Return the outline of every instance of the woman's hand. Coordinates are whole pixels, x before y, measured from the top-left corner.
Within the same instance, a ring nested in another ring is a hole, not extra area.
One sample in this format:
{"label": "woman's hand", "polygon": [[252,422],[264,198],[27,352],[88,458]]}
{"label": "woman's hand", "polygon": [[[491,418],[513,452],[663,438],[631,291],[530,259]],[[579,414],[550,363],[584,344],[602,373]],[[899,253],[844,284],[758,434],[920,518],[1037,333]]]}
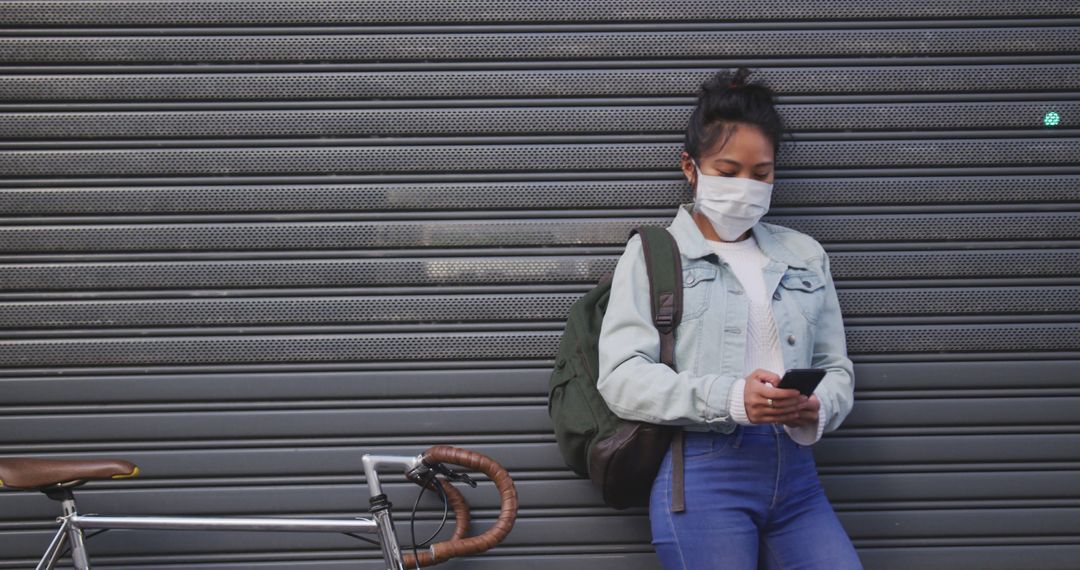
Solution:
{"label": "woman's hand", "polygon": [[798,420],[783,423],[783,424],[793,428],[803,427],[809,425],[817,425],[819,421],[820,400],[817,398],[816,394],[812,394],[809,398],[800,395],[801,400]]}
{"label": "woman's hand", "polygon": [[[775,373],[759,368],[750,373],[746,378],[744,394],[744,406],[749,420],[753,423],[780,423],[794,427],[818,422],[817,415],[820,404],[815,395],[808,398],[795,389],[782,389],[774,387],[780,382],[780,377]],[[772,406],[768,405],[771,397]]]}

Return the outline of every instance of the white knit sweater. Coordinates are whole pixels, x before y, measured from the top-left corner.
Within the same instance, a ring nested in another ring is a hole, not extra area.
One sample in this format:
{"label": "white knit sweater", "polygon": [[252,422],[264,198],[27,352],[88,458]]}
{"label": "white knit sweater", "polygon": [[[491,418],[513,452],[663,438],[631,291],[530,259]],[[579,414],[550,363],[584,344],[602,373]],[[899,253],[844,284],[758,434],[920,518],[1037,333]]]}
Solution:
{"label": "white knit sweater", "polygon": [[[771,307],[771,292],[766,292],[762,268],[769,262],[752,235],[745,240],[733,242],[706,240],[707,244],[728,264],[744,288],[749,301],[746,350],[743,377],[731,384],[729,412],[736,422],[743,425],[752,425],[746,414],[744,398],[745,376],[757,368],[761,368],[783,376],[784,364],[778,334]],[[819,411],[819,420],[817,426],[810,425],[794,428],[783,426],[791,438],[802,445],[811,445],[820,439],[824,429],[826,415],[823,403]]]}

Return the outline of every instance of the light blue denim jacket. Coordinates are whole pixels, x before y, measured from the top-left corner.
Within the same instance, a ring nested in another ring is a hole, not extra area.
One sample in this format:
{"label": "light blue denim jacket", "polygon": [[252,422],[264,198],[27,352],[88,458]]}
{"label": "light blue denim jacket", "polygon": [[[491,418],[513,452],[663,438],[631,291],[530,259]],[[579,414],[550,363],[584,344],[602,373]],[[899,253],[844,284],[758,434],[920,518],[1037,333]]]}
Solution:
{"label": "light blue denim jacket", "polygon": [[[617,263],[599,340],[599,392],[617,416],[626,419],[681,426],[686,430],[732,432],[737,424],[729,413],[729,390],[743,374],[749,299],[731,268],[710,249],[690,213],[691,204],[683,204],[669,228],[680,248],[683,278],[683,309],[681,323],[676,330],[675,361],[677,372],[659,361],[659,336],[652,322],[649,285],[640,237],[633,235]],[[852,362],[847,356],[846,339],[837,296],[825,250],[813,237],[792,229],[759,221],[750,230],[769,262],[763,269],[766,290],[770,292],[785,368],[824,368],[828,372],[815,391],[825,420],[824,432],[838,428],[854,406],[854,379]]]}

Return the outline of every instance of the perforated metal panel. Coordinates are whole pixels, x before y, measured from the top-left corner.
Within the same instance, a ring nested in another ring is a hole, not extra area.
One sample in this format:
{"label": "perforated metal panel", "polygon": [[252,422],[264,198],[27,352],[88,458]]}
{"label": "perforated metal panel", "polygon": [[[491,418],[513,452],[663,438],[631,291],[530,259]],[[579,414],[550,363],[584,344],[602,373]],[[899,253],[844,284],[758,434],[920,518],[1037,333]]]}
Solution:
{"label": "perforated metal panel", "polygon": [[[522,516],[504,546],[454,568],[657,569],[645,510],[615,513],[562,464],[547,419],[545,390],[551,360],[569,305],[612,269],[629,229],[639,224],[664,225],[691,195],[675,164],[696,86],[718,68],[746,64],[773,87],[792,138],[783,143],[769,221],[812,234],[829,250],[856,371],[856,406],[844,425],[813,447],[823,484],[867,569],[1080,569],[1080,237],[1080,4],[1069,1],[744,2],[691,0],[481,1],[93,0],[0,2],[0,456],[122,456],[140,464],[140,478],[86,485],[77,496],[83,511],[119,514],[361,515],[366,507],[359,457],[365,451],[409,454],[443,441],[499,457],[518,479]],[[97,569],[379,568],[377,550],[339,535],[112,531],[88,541]],[[0,492],[0,569],[30,568],[47,541],[56,503],[29,493]],[[498,515],[490,483],[466,492],[482,530]],[[392,481],[386,488],[405,523],[416,487]],[[423,500],[417,533],[426,537],[441,517],[440,504]]]}

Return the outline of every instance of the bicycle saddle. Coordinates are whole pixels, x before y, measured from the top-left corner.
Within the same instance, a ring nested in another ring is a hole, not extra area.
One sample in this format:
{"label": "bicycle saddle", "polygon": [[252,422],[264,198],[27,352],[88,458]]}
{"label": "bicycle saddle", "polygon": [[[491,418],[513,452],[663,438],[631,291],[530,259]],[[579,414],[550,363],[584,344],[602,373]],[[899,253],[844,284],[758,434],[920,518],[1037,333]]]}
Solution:
{"label": "bicycle saddle", "polygon": [[0,487],[7,487],[15,489],[35,490],[57,484],[82,480],[128,478],[138,475],[138,467],[129,461],[104,459],[96,460],[59,460],[32,458],[0,458]]}

